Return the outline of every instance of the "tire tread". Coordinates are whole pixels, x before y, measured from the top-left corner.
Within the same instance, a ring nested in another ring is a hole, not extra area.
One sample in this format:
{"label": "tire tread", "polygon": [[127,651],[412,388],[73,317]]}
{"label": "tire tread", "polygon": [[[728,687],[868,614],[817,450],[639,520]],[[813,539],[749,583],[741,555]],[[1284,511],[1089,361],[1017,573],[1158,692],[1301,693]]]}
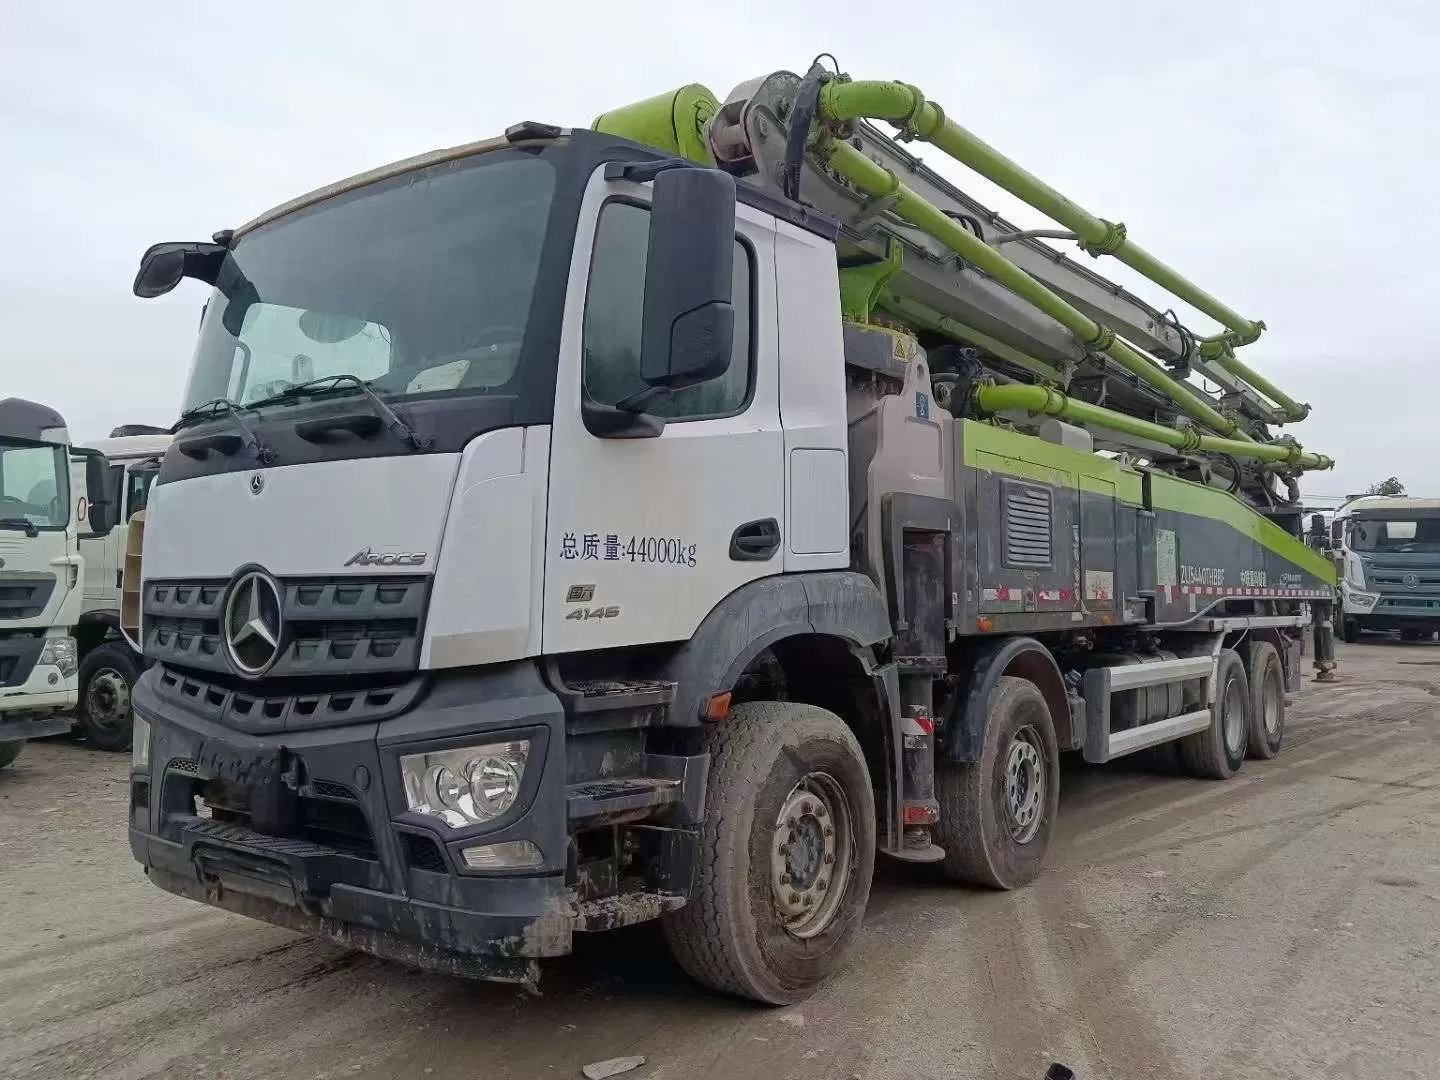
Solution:
{"label": "tire tread", "polygon": [[[736,859],[748,862],[750,856],[746,805],[764,785],[774,758],[773,747],[790,730],[802,725],[818,727],[817,735],[828,736],[848,746],[862,764],[865,759],[856,738],[840,717],[817,706],[790,702],[749,702],[736,706],[728,720],[706,730],[706,745],[711,757],[705,815],[701,831],[696,868],[689,902],[665,920],[665,931],[674,959],[691,978],[717,991],[772,1004],[788,1004],[793,998],[768,992],[758,974],[750,971],[738,943],[740,930],[726,917],[734,913],[724,901],[725,860]],[[856,844],[864,844],[866,830],[856,821]],[[852,886],[868,890],[869,875]],[[747,825],[741,836],[740,823]]]}
{"label": "tire tread", "polygon": [[[1221,780],[1230,779],[1238,770],[1229,767],[1227,753],[1223,739],[1223,724],[1214,720],[1205,730],[1183,738],[1178,741],[1178,751],[1182,766],[1189,775],[1202,779]],[[1222,677],[1227,668],[1234,669],[1238,678],[1244,683],[1243,699],[1246,707],[1245,728],[1248,745],[1250,696],[1248,680],[1243,664],[1238,654],[1229,649],[1223,649],[1220,654],[1217,666],[1216,701],[1212,705],[1212,715],[1216,716],[1226,690]]]}

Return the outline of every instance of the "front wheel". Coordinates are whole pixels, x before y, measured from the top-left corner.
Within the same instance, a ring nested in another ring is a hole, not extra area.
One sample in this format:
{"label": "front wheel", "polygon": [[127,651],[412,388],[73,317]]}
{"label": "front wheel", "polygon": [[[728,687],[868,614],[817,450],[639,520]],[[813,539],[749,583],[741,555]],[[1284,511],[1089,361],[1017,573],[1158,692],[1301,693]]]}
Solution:
{"label": "front wheel", "polygon": [[1340,637],[1343,642],[1353,644],[1359,639],[1359,629],[1354,619],[1347,618],[1342,615],[1339,621],[1340,627]]}
{"label": "front wheel", "polygon": [[23,749],[25,744],[24,740],[13,741],[0,743],[0,768],[5,768],[15,761]]}
{"label": "front wheel", "polygon": [[77,727],[89,743],[99,749],[118,752],[129,749],[132,741],[133,718],[131,710],[131,698],[133,687],[140,674],[140,667],[132,651],[123,643],[108,643],[98,646],[85,656],[79,668],[79,704],[77,710]]}
{"label": "front wheel", "polygon": [[666,919],[665,931],[677,963],[693,978],[710,988],[773,1005],[790,1004],[808,997],[843,961],[861,924],[869,894],[875,855],[875,811],[871,782],[863,754],[852,732],[838,716],[815,706],[786,702],[753,702],[735,706],[728,719],[705,733],[711,760],[695,875],[688,904]]}
{"label": "front wheel", "polygon": [[941,868],[953,880],[1000,889],[1014,889],[1031,881],[1041,872],[1058,806],[1059,771],[1057,742],[1048,703],[1036,685],[1021,678],[1001,677],[989,699],[980,758],[977,762],[937,761],[935,783],[940,815],[934,830],[935,840],[946,852]]}

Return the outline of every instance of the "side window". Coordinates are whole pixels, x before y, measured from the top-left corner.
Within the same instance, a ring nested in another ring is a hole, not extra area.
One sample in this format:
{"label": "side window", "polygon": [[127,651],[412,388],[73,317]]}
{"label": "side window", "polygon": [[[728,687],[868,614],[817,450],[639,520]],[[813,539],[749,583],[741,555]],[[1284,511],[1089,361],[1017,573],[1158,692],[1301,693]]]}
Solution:
{"label": "side window", "polygon": [[127,475],[127,483],[125,519],[127,521],[146,506],[151,485],[157,474],[157,470],[152,468],[131,470]]}
{"label": "side window", "polygon": [[123,507],[123,500],[125,493],[126,468],[122,465],[115,464],[110,466],[108,489],[112,515],[117,515]]}
{"label": "side window", "polygon": [[[648,247],[649,209],[629,203],[611,202],[602,208],[597,227],[583,328],[583,376],[585,393],[596,402],[611,405],[647,389],[639,374],[644,284]],[[749,249],[737,239],[734,250],[733,291],[735,330],[732,363],[725,375],[650,401],[645,410],[668,419],[681,420],[733,415],[743,409],[751,393],[752,271]]]}

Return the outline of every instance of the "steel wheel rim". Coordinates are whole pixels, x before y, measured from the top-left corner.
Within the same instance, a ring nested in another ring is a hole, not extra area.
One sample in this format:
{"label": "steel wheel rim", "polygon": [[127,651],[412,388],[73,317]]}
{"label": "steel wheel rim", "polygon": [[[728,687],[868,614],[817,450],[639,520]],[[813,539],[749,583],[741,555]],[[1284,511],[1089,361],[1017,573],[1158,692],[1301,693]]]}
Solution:
{"label": "steel wheel rim", "polygon": [[1244,725],[1245,703],[1239,680],[1233,679],[1227,683],[1222,699],[1222,731],[1227,750],[1233,755],[1237,755],[1243,750],[1245,734]]}
{"label": "steel wheel rim", "polygon": [[1279,686],[1277,679],[1266,679],[1265,692],[1262,697],[1262,719],[1265,730],[1270,737],[1277,737],[1280,732],[1281,704],[1283,692]]}
{"label": "steel wheel rim", "polygon": [[1045,774],[1043,753],[1038,733],[1033,727],[1027,725],[1016,732],[1006,751],[1004,784],[1005,788],[1004,802],[1011,836],[1016,843],[1025,844],[1034,838],[1043,821],[1047,779]]}
{"label": "steel wheel rim", "polygon": [[92,678],[86,691],[86,713],[91,722],[104,729],[113,729],[122,725],[130,709],[130,693],[127,680],[120,672],[112,668],[102,668]]}
{"label": "steel wheel rim", "polygon": [[770,879],[774,904],[785,932],[803,940],[822,934],[833,922],[847,892],[855,855],[854,827],[850,804],[840,783],[827,772],[807,772],[787,795],[776,818],[770,858]]}

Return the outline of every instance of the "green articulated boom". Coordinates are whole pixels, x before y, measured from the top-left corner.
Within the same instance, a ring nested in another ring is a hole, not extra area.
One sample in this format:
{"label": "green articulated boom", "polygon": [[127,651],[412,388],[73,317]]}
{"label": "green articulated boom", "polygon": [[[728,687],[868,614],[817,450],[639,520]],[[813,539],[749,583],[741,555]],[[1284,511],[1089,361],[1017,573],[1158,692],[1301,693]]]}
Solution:
{"label": "green articulated boom", "polygon": [[[1236,356],[1263,334],[1265,323],[1244,317],[1130,240],[1124,225],[1094,216],[959,125],[916,87],[900,82],[860,82],[817,64],[804,76],[782,71],[740,85],[724,103],[697,84],[603,114],[593,127],[728,172],[741,182],[838,220],[842,310],[849,325],[913,335],[930,352],[937,399],[973,421],[1028,432],[1050,417],[1089,432],[1095,451],[1110,452],[1175,477],[1231,493],[1293,536],[1300,533],[1299,475],[1334,463],[1272,429],[1304,419],[1310,411]],[[903,147],[918,139],[991,181],[1056,223],[1055,229],[1020,230],[955,187]],[[1087,256],[1116,258],[1163,291],[1219,325],[1205,336],[1064,253],[1063,243],[1074,242]],[[877,120],[895,129],[893,138],[872,123]]]}

